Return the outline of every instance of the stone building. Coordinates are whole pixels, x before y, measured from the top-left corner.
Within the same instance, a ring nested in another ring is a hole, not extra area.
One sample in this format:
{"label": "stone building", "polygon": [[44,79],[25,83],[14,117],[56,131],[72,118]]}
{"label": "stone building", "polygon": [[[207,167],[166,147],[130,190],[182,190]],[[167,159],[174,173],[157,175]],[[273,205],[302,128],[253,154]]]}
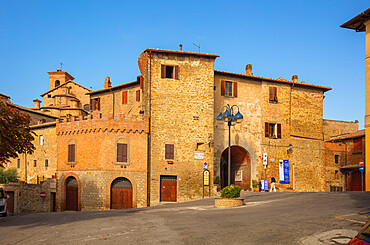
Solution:
{"label": "stone building", "polygon": [[360,130],[354,132],[334,137],[325,142],[325,165],[327,184],[327,189],[331,191],[362,191],[365,186],[365,176],[359,170],[359,165],[360,161],[365,161],[365,130]]}
{"label": "stone building", "polygon": [[[252,75],[252,65],[247,65],[245,74],[241,74],[214,70],[214,63],[218,55],[180,51],[146,49],[141,54],[138,61],[140,73],[135,81],[113,86],[108,76],[105,81],[103,89],[92,91],[76,83],[71,75],[61,70],[50,72],[50,90],[42,95],[44,104],[37,100],[31,112],[55,115],[58,120],[32,126],[37,135],[35,153],[20,161],[26,162],[19,167],[22,179],[30,183],[38,183],[43,178],[55,177],[57,181],[56,200],[58,210],[101,210],[113,208],[142,207],[167,202],[179,202],[197,199],[214,194],[215,186],[227,186],[228,128],[226,124],[215,119],[224,105],[237,105],[245,118],[241,123],[231,127],[231,182],[239,185],[245,190],[251,190],[253,180],[258,181],[275,176],[279,191],[291,190],[300,191],[329,191],[325,163],[325,141],[326,137],[357,131],[359,122],[336,122],[322,119],[324,93],[332,88],[299,82],[296,74],[291,80],[266,78]],[[204,173],[211,181],[204,186]],[[18,160],[14,159],[10,165],[16,166]],[[265,158],[267,164],[266,171],[263,164]]]}
{"label": "stone building", "polygon": [[365,148],[367,152],[365,162],[365,181],[366,191],[370,191],[370,8],[343,24],[341,27],[356,30],[356,32],[366,32],[366,41],[365,64],[365,72],[366,76],[365,81],[366,85],[365,98],[365,138],[366,146]]}

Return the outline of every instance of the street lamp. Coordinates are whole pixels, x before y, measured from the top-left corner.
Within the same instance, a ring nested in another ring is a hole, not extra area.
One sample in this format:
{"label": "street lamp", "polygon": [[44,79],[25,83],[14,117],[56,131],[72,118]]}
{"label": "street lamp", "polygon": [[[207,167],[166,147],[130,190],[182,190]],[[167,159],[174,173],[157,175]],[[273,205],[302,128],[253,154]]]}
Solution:
{"label": "street lamp", "polygon": [[[231,141],[231,126],[233,126],[243,121],[243,115],[240,113],[239,108],[236,104],[230,107],[228,103],[226,106],[221,107],[220,112],[220,113],[216,118],[216,120],[221,121],[227,122],[228,124],[229,133],[228,144],[228,186],[230,186],[231,178],[231,145],[230,147]],[[237,107],[237,112],[235,113],[233,109],[233,108]],[[223,109],[224,107],[226,111],[222,113]]]}

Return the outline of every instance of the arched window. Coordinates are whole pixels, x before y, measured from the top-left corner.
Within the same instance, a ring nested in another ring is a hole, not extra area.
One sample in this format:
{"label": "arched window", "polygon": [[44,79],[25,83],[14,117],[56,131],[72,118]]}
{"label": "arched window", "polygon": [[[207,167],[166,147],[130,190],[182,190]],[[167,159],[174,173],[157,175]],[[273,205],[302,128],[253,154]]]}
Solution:
{"label": "arched window", "polygon": [[129,164],[129,147],[128,140],[123,137],[121,137],[117,139],[116,144],[116,163],[119,164]]}
{"label": "arched window", "polygon": [[68,142],[68,158],[67,162],[71,164],[76,163],[76,143],[74,139],[70,139]]}
{"label": "arched window", "polygon": [[55,87],[56,87],[60,86],[60,82],[61,81],[57,80],[55,82]]}

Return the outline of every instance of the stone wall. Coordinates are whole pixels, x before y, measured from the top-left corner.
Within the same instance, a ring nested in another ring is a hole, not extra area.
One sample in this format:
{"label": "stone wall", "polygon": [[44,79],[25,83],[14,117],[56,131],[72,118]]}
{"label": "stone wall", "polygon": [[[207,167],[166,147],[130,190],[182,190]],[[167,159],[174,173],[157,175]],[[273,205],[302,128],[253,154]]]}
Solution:
{"label": "stone wall", "polygon": [[[18,183],[4,184],[0,184],[0,187],[4,189],[6,193],[13,192],[14,194],[14,212],[17,213],[47,212],[52,212],[54,204],[54,198],[56,191],[56,179],[48,179],[41,184],[28,184]],[[41,191],[46,193],[46,198],[41,198],[40,195]]]}
{"label": "stone wall", "polygon": [[[342,142],[331,142],[325,141],[325,165],[326,177],[325,175],[326,181],[326,188],[329,192],[331,186],[341,187],[344,192],[346,189],[346,180],[339,167],[345,166],[347,163],[347,147],[346,143]],[[336,154],[338,157],[338,163],[335,163],[335,158]]]}
{"label": "stone wall", "polygon": [[353,122],[333,120],[323,119],[323,126],[324,140],[328,140],[332,138],[331,137],[345,134],[355,132],[358,130],[359,123],[357,120]]}

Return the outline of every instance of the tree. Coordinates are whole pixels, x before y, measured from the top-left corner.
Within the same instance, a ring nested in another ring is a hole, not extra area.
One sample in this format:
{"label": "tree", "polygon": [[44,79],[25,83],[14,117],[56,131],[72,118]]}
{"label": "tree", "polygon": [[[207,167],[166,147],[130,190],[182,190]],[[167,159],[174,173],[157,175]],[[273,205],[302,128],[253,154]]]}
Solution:
{"label": "tree", "polygon": [[5,161],[9,158],[16,158],[20,154],[24,153],[31,154],[34,152],[35,148],[32,142],[34,140],[33,133],[29,125],[31,120],[29,115],[21,112],[17,109],[9,106],[5,103],[0,101],[0,163]]}
{"label": "tree", "polygon": [[17,182],[19,181],[19,177],[16,168],[10,168],[6,170],[3,169],[5,168],[0,168],[0,184],[6,184],[10,182]]}

